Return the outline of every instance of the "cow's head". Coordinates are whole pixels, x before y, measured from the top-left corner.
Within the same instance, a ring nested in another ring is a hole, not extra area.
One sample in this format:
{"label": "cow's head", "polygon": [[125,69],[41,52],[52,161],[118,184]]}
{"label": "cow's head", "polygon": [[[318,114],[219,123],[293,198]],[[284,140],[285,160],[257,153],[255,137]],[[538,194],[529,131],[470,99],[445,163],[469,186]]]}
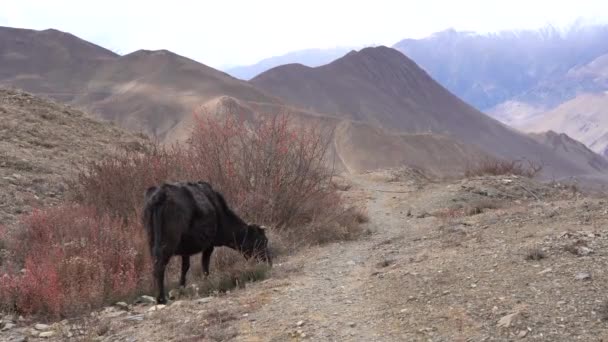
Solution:
{"label": "cow's head", "polygon": [[247,237],[243,244],[242,248],[246,258],[255,257],[257,260],[265,262],[272,266],[272,259],[271,254],[268,247],[268,239],[265,232],[265,227],[255,224],[249,224],[247,227]]}

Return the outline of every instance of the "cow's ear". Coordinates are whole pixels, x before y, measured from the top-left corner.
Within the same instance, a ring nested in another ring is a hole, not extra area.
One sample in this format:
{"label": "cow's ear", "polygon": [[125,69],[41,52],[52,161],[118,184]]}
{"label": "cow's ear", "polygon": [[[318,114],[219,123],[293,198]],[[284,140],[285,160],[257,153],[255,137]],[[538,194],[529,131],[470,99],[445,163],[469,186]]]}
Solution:
{"label": "cow's ear", "polygon": [[157,189],[157,187],[155,186],[149,186],[144,193],[144,198],[149,198]]}
{"label": "cow's ear", "polygon": [[265,231],[267,227],[263,225],[260,225],[259,228],[261,231]]}

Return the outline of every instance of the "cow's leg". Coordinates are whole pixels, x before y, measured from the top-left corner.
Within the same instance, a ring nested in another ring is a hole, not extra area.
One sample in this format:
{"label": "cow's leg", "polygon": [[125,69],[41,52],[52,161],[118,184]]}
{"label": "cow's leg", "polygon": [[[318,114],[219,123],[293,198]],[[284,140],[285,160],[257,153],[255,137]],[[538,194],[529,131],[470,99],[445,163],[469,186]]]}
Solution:
{"label": "cow's leg", "polygon": [[209,275],[209,268],[210,264],[211,256],[215,247],[211,246],[209,247],[203,251],[202,256],[202,263],[204,277]]}
{"label": "cow's leg", "polygon": [[166,302],[165,291],[164,286],[165,270],[170,258],[163,255],[163,256],[155,260],[154,269],[154,275],[158,291],[157,300],[157,304],[165,304]]}
{"label": "cow's leg", "polygon": [[186,276],[188,271],[190,267],[190,256],[188,255],[182,255],[182,265],[180,281],[180,285],[181,287],[185,287],[186,283]]}

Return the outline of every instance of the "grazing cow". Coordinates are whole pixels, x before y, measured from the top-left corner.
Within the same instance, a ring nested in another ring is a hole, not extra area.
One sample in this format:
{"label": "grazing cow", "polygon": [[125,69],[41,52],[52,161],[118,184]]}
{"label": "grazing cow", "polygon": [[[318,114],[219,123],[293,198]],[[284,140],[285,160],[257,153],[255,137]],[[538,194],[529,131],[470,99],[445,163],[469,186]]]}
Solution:
{"label": "grazing cow", "polygon": [[222,195],[205,182],[188,182],[186,183],[165,183],[158,187],[151,187],[146,190],[143,219],[148,238],[151,254],[154,260],[154,276],[158,292],[157,303],[166,303],[164,287],[164,275],[166,266],[173,255],[182,256],[182,265],[180,285],[185,286],[187,273],[190,266],[190,256],[202,252],[203,274],[208,275],[211,255],[215,247],[226,246],[239,251],[248,259],[252,257],[270,264],[272,263],[264,228],[254,224],[247,224],[230,209]]}

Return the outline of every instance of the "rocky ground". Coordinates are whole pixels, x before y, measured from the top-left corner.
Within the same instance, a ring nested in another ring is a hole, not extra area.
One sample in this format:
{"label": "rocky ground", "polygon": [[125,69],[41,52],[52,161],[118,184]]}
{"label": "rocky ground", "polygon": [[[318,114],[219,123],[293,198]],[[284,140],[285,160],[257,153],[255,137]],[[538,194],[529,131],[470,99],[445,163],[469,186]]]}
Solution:
{"label": "rocky ground", "polygon": [[156,306],[145,298],[139,303],[121,303],[79,318],[46,325],[9,316],[2,317],[0,340],[13,341],[35,340],[132,341],[499,341],[529,340],[550,341],[608,341],[608,273],[608,207],[605,198],[581,195],[574,189],[556,184],[548,185],[517,177],[486,177],[448,182],[434,182],[417,173],[385,171],[351,177],[340,186],[351,201],[366,204],[370,218],[369,233],[357,240],[312,248],[277,262],[269,279],[226,294],[211,297],[176,300],[165,306]]}

